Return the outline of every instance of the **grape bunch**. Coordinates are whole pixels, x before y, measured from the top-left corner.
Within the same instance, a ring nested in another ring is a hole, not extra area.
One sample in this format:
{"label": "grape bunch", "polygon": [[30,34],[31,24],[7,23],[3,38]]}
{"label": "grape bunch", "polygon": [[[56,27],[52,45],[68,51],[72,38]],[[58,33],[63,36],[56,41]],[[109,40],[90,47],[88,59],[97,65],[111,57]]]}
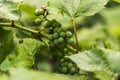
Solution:
{"label": "grape bunch", "polygon": [[37,16],[36,20],[35,18],[35,23],[36,25],[40,25],[44,18],[49,14],[46,8],[47,7],[41,7],[40,9],[36,9],[35,12],[35,16]]}
{"label": "grape bunch", "polygon": [[74,62],[69,59],[66,58],[62,58],[64,59],[61,59],[59,67],[58,71],[59,70],[58,72],[60,73],[67,74],[74,75],[79,73],[79,68],[77,68],[77,66]]}
{"label": "grape bunch", "polygon": [[66,31],[66,32],[62,30],[58,29],[55,29],[54,33],[50,35],[49,39],[50,41],[50,46],[51,48],[55,48],[56,47],[61,48],[67,45],[68,44],[72,44],[73,42],[72,37],[72,33],[70,31]]}
{"label": "grape bunch", "polygon": [[53,33],[50,34],[49,38],[50,42],[49,43],[51,48],[63,48],[67,45],[69,45],[73,43],[72,34],[73,33],[69,31],[65,31],[61,28],[59,27],[55,27],[57,28],[54,28]]}

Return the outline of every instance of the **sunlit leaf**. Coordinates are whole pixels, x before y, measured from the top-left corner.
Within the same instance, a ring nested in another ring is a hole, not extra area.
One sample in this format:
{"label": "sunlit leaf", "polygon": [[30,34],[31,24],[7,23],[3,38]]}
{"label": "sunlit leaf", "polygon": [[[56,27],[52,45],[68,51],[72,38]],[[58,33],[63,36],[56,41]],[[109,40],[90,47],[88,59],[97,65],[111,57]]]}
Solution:
{"label": "sunlit leaf", "polygon": [[[97,75],[103,73],[103,72],[107,72],[108,75],[111,75],[107,78],[111,78],[110,77],[113,73],[114,75],[116,74],[120,74],[120,67],[117,66],[120,66],[120,62],[119,64],[120,58],[119,59],[120,55],[120,52],[113,51],[108,49],[100,48],[96,48],[88,51],[80,52],[77,54],[70,56],[69,58],[75,62],[79,68],[80,69],[86,71],[95,72]],[[100,75],[103,76],[105,75]],[[98,74],[97,73],[98,71]]]}
{"label": "sunlit leaf", "polygon": [[59,0],[61,1],[55,0],[51,0],[53,1],[49,1],[50,5],[56,8],[62,12],[64,14],[70,17],[77,18],[75,17],[84,16],[89,16],[93,15],[102,9],[103,9],[106,4],[109,0]]}
{"label": "sunlit leaf", "polygon": [[10,71],[11,77],[10,75],[10,80],[17,80],[15,79],[20,80],[74,80],[72,79],[71,79],[67,76],[53,73],[41,72],[31,70],[21,69],[14,69]]}
{"label": "sunlit leaf", "polygon": [[4,74],[1,74],[0,72],[0,80],[8,80],[8,76]]}
{"label": "sunlit leaf", "polygon": [[20,16],[19,17],[18,6],[19,3],[15,3],[12,1],[2,0],[4,1],[1,1],[0,14],[1,17],[4,18],[12,20],[18,20]]}
{"label": "sunlit leaf", "polygon": [[119,3],[120,3],[120,0],[113,0],[115,1]]}

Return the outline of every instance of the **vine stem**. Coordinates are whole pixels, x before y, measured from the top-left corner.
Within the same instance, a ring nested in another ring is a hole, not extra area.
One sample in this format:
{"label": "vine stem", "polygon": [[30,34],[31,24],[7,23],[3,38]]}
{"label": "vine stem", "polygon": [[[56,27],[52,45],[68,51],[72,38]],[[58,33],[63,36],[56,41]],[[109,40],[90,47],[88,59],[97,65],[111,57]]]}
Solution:
{"label": "vine stem", "polygon": [[77,48],[76,54],[79,50],[78,40],[77,33],[76,26],[74,18],[71,18],[72,25],[74,30],[75,37],[76,45],[76,50]]}
{"label": "vine stem", "polygon": [[11,23],[1,23],[0,21],[0,27],[11,27],[9,26],[16,28],[24,30],[29,32],[43,36],[47,38],[48,38],[48,35],[39,31],[38,31],[25,27],[13,22]]}

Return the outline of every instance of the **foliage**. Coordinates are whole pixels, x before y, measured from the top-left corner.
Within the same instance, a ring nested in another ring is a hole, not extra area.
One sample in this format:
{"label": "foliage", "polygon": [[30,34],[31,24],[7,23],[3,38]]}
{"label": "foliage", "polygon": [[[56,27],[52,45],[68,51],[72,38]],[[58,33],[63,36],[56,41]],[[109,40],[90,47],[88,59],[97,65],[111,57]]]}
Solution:
{"label": "foliage", "polygon": [[97,75],[101,75],[102,77],[103,78],[107,77],[103,75],[100,74],[102,73],[107,75],[108,77],[109,75],[109,79],[112,80],[112,79],[111,75],[112,76],[114,77],[115,75],[113,76],[113,74],[118,74],[120,73],[120,70],[118,66],[120,65],[119,62],[119,60],[120,52],[116,52],[109,50],[101,48],[94,48],[96,49],[92,49],[89,51],[80,52],[80,53],[70,56],[68,57],[71,59],[77,64],[80,70],[94,72],[97,77],[99,76]]}
{"label": "foliage", "polygon": [[2,36],[0,36],[0,56],[1,54],[0,59],[0,63],[5,59],[8,54],[9,56],[9,52],[10,53],[13,46],[12,42],[13,44],[13,32],[11,30],[7,30],[5,31],[4,29],[0,29],[0,34],[2,34]]}
{"label": "foliage", "polygon": [[113,0],[115,1],[119,3],[120,3],[120,0]]}
{"label": "foliage", "polygon": [[[120,74],[120,70],[119,66],[120,66],[119,60],[120,54],[120,22],[119,24],[120,18],[120,11],[119,0],[112,0],[114,1],[106,0],[2,0],[0,3],[0,80],[58,80],[119,80]],[[61,17],[63,16],[68,16],[69,18]],[[73,28],[70,27],[73,26]],[[74,39],[75,36],[75,41]]]}
{"label": "foliage", "polygon": [[103,8],[104,8],[104,5],[109,1],[107,0],[98,0],[100,1],[94,0],[66,0],[68,1],[64,0],[59,1],[55,0],[51,0],[53,1],[50,1],[50,4],[54,6],[56,7],[54,8],[58,8],[61,12],[62,13],[70,17],[77,18],[75,17],[84,16],[89,16],[93,15]]}

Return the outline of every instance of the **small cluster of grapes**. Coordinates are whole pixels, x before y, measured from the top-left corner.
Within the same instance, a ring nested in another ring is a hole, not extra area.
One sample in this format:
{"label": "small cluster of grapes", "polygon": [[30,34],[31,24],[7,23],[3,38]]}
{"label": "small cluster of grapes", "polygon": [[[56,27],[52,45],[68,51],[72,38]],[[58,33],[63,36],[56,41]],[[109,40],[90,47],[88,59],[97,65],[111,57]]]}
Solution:
{"label": "small cluster of grapes", "polygon": [[71,40],[72,34],[70,31],[65,31],[67,32],[63,31],[58,30],[60,29],[55,29],[55,32],[54,33],[50,35],[49,40],[50,38],[50,46],[51,48],[58,47],[60,48],[66,46],[68,44],[72,44],[73,42],[72,38]]}
{"label": "small cluster of grapes", "polygon": [[35,23],[36,25],[40,25],[43,20],[43,18],[47,16],[49,14],[47,9],[45,8],[47,7],[41,7],[40,9],[36,9],[35,11],[35,15],[39,17],[35,19]]}
{"label": "small cluster of grapes", "polygon": [[61,60],[61,64],[59,66],[59,72],[65,74],[71,74],[72,75],[80,73],[79,72],[79,68],[77,68],[77,65],[69,59],[65,58],[64,58],[62,59]]}
{"label": "small cluster of grapes", "polygon": [[57,27],[53,29],[53,33],[51,33],[49,37],[50,43],[49,43],[51,48],[62,48],[66,46],[68,44],[69,45],[73,43],[72,34],[70,31],[65,31],[61,28],[59,27]]}

